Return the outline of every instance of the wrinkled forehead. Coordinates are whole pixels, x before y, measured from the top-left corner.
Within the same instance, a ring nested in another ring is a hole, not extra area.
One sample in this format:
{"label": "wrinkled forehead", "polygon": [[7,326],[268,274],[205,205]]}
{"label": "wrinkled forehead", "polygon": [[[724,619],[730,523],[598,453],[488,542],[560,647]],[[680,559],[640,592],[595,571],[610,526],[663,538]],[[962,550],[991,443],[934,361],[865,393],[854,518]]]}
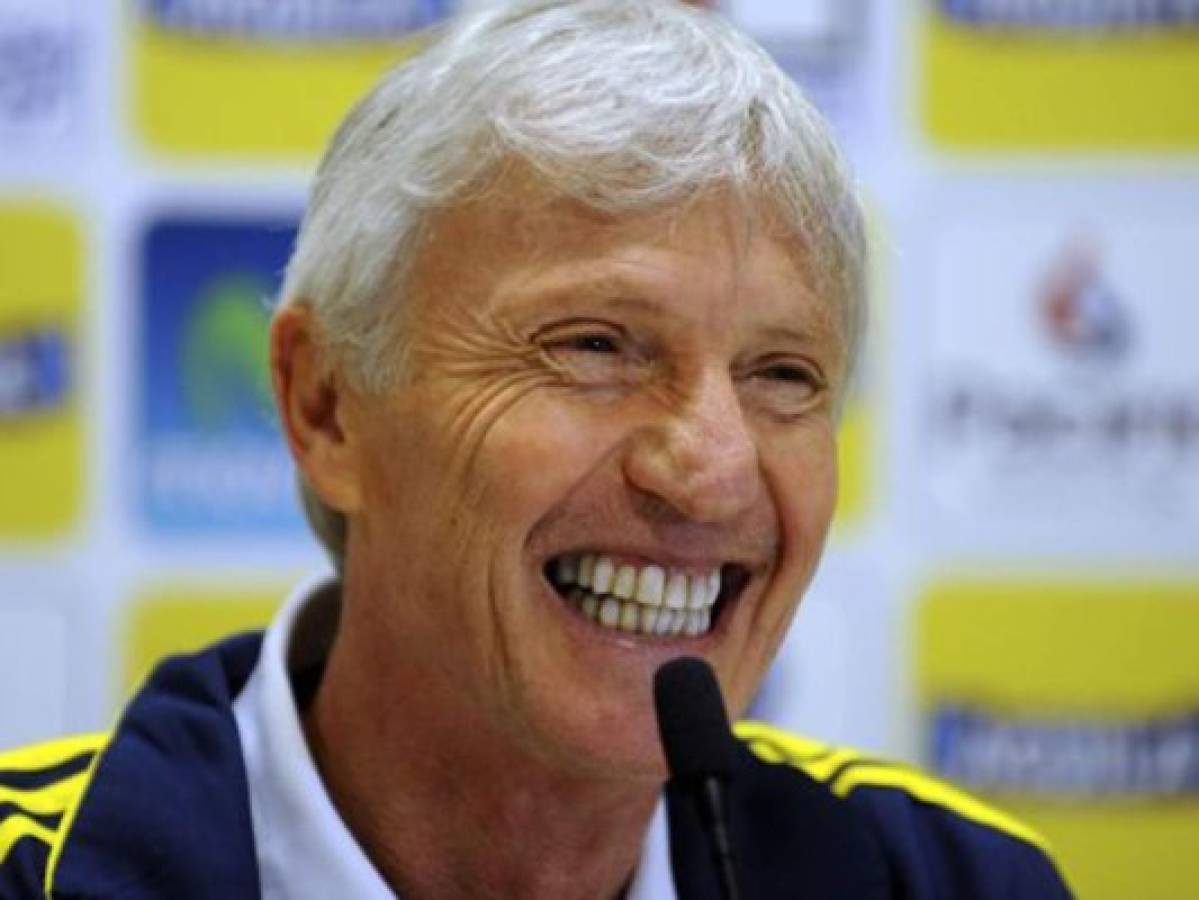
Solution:
{"label": "wrinkled forehead", "polygon": [[840,320],[841,298],[824,288],[818,264],[803,237],[784,218],[768,197],[723,184],[700,186],[666,204],[620,210],[602,209],[582,198],[554,190],[525,167],[513,165],[456,203],[432,215],[415,261],[414,277],[425,285],[462,276],[464,267],[482,277],[517,259],[527,268],[601,256],[607,248],[631,244],[650,246],[671,244],[686,225],[701,217],[709,233],[703,250],[726,256],[731,269],[741,264],[756,242],[768,241],[783,250],[794,268],[798,289],[814,296],[832,324]]}

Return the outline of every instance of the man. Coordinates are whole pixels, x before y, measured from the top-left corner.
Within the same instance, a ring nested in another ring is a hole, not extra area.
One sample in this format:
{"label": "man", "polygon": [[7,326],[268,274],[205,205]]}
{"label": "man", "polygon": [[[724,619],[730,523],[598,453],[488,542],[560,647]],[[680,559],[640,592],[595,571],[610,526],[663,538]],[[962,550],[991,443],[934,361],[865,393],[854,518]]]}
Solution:
{"label": "man", "polygon": [[[667,779],[650,694],[655,670],[682,654],[708,660],[734,713],[743,712],[784,634],[820,555],[835,501],[835,431],[861,330],[864,256],[860,210],[823,124],[798,91],[759,49],[714,15],[665,0],[531,0],[465,18],[421,55],[387,76],[340,127],[322,164],[271,332],[271,360],[281,419],[299,470],[306,509],[339,575],[298,591],[268,630],[159,667],[111,737],[23,751],[0,761],[19,820],[0,840],[3,896],[146,897],[662,898],[719,896],[695,809]],[[999,814],[909,771],[747,724],[729,793],[743,897],[1053,897],[1067,894],[1035,835]]]}

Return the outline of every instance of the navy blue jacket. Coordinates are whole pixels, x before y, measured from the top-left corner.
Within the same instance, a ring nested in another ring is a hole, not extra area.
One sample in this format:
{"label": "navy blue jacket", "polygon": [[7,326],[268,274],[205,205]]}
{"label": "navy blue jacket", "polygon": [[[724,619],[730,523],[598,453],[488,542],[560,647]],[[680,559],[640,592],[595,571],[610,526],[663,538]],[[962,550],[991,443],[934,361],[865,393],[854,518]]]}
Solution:
{"label": "navy blue jacket", "polygon": [[[57,900],[169,898],[257,898],[259,887],[246,779],[232,705],[257,660],[262,635],[245,635],[161,665],[130,704],[112,736],[86,736],[0,754],[0,899],[9,900],[50,896]],[[967,900],[1051,900],[1070,896],[1036,834],[972,799],[910,769],[792,736],[767,726],[745,723],[738,726],[739,752],[729,797],[743,900],[782,898],[963,898]],[[672,859],[680,898],[718,900],[715,878],[691,798],[672,784],[666,788]]]}

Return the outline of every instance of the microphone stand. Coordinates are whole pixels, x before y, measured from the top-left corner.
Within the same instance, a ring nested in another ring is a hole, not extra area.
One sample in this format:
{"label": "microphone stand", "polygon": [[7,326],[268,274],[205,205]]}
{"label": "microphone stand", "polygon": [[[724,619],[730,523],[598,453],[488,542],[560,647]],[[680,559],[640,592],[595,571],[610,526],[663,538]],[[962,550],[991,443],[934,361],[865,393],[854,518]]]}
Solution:
{"label": "microphone stand", "polygon": [[718,777],[708,776],[701,779],[695,786],[695,797],[702,821],[720,886],[722,900],[741,900],[735,872],[724,783]]}
{"label": "microphone stand", "polygon": [[735,744],[717,679],[710,666],[700,658],[680,657],[661,665],[654,677],[654,701],[664,754],[673,782],[693,799],[711,856],[722,900],[741,900],[734,863],[726,788],[734,769]]}

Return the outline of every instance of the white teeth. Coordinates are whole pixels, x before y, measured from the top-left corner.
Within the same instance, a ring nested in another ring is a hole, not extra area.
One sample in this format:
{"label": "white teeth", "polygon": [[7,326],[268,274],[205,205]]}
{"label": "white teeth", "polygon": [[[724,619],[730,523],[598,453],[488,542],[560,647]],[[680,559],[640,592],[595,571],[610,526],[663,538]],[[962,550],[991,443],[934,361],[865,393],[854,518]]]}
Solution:
{"label": "white teeth", "polygon": [[638,576],[636,597],[637,601],[643,604],[653,606],[661,606],[665,577],[664,569],[654,565],[650,565],[643,568]]}
{"label": "white teeth", "polygon": [[672,618],[669,632],[671,636],[677,636],[682,634],[686,618],[685,612],[675,609],[672,613]]}
{"label": "white teeth", "polygon": [[670,631],[673,620],[673,612],[669,610],[660,609],[655,628],[655,634],[659,636],[666,636]]}
{"label": "white teeth", "polygon": [[596,559],[594,555],[586,554],[581,557],[579,563],[577,581],[578,585],[585,588],[590,588],[592,584],[592,576]]}
{"label": "white teeth", "polygon": [[669,577],[666,584],[664,599],[664,606],[673,609],[682,609],[686,607],[687,599],[687,578],[683,573],[673,572]]}
{"label": "white teeth", "polygon": [[615,598],[609,597],[603,600],[600,606],[599,615],[599,623],[610,628],[616,627],[619,623],[620,617],[621,602]]}
{"label": "white teeth", "polygon": [[600,597],[577,586],[569,591],[569,601],[587,618],[603,627],[628,633],[655,636],[681,636],[697,637],[707,633],[711,623],[711,611],[707,608],[699,610],[681,610],[643,605],[634,601],[623,601],[614,597]]}
{"label": "white teeth", "polygon": [[638,605],[634,603],[621,603],[619,623],[621,630],[628,632],[634,632],[638,630],[639,620]]}
{"label": "white teeth", "polygon": [[631,599],[636,591],[637,573],[635,568],[630,565],[622,565],[616,572],[611,591],[612,595],[624,599]]}
{"label": "white teeth", "polygon": [[583,615],[602,626],[627,632],[661,636],[699,636],[710,631],[713,605],[720,592],[720,569],[715,569],[706,574],[690,574],[677,570],[668,572],[664,567],[652,564],[640,567],[627,563],[617,564],[613,558],[598,553],[562,555],[553,562],[553,580],[568,599]]}
{"label": "white teeth", "polygon": [[609,557],[597,557],[592,577],[591,589],[598,594],[606,594],[610,592],[615,571],[614,563]]}
{"label": "white teeth", "polygon": [[576,585],[602,595],[613,595],[623,600],[632,599],[644,605],[663,606],[673,609],[699,609],[711,606],[720,592],[720,570],[715,569],[706,574],[690,574],[676,570],[668,573],[662,566],[650,564],[640,568],[628,563],[617,564],[611,557],[598,554],[566,555],[555,560],[553,579],[561,589]]}

